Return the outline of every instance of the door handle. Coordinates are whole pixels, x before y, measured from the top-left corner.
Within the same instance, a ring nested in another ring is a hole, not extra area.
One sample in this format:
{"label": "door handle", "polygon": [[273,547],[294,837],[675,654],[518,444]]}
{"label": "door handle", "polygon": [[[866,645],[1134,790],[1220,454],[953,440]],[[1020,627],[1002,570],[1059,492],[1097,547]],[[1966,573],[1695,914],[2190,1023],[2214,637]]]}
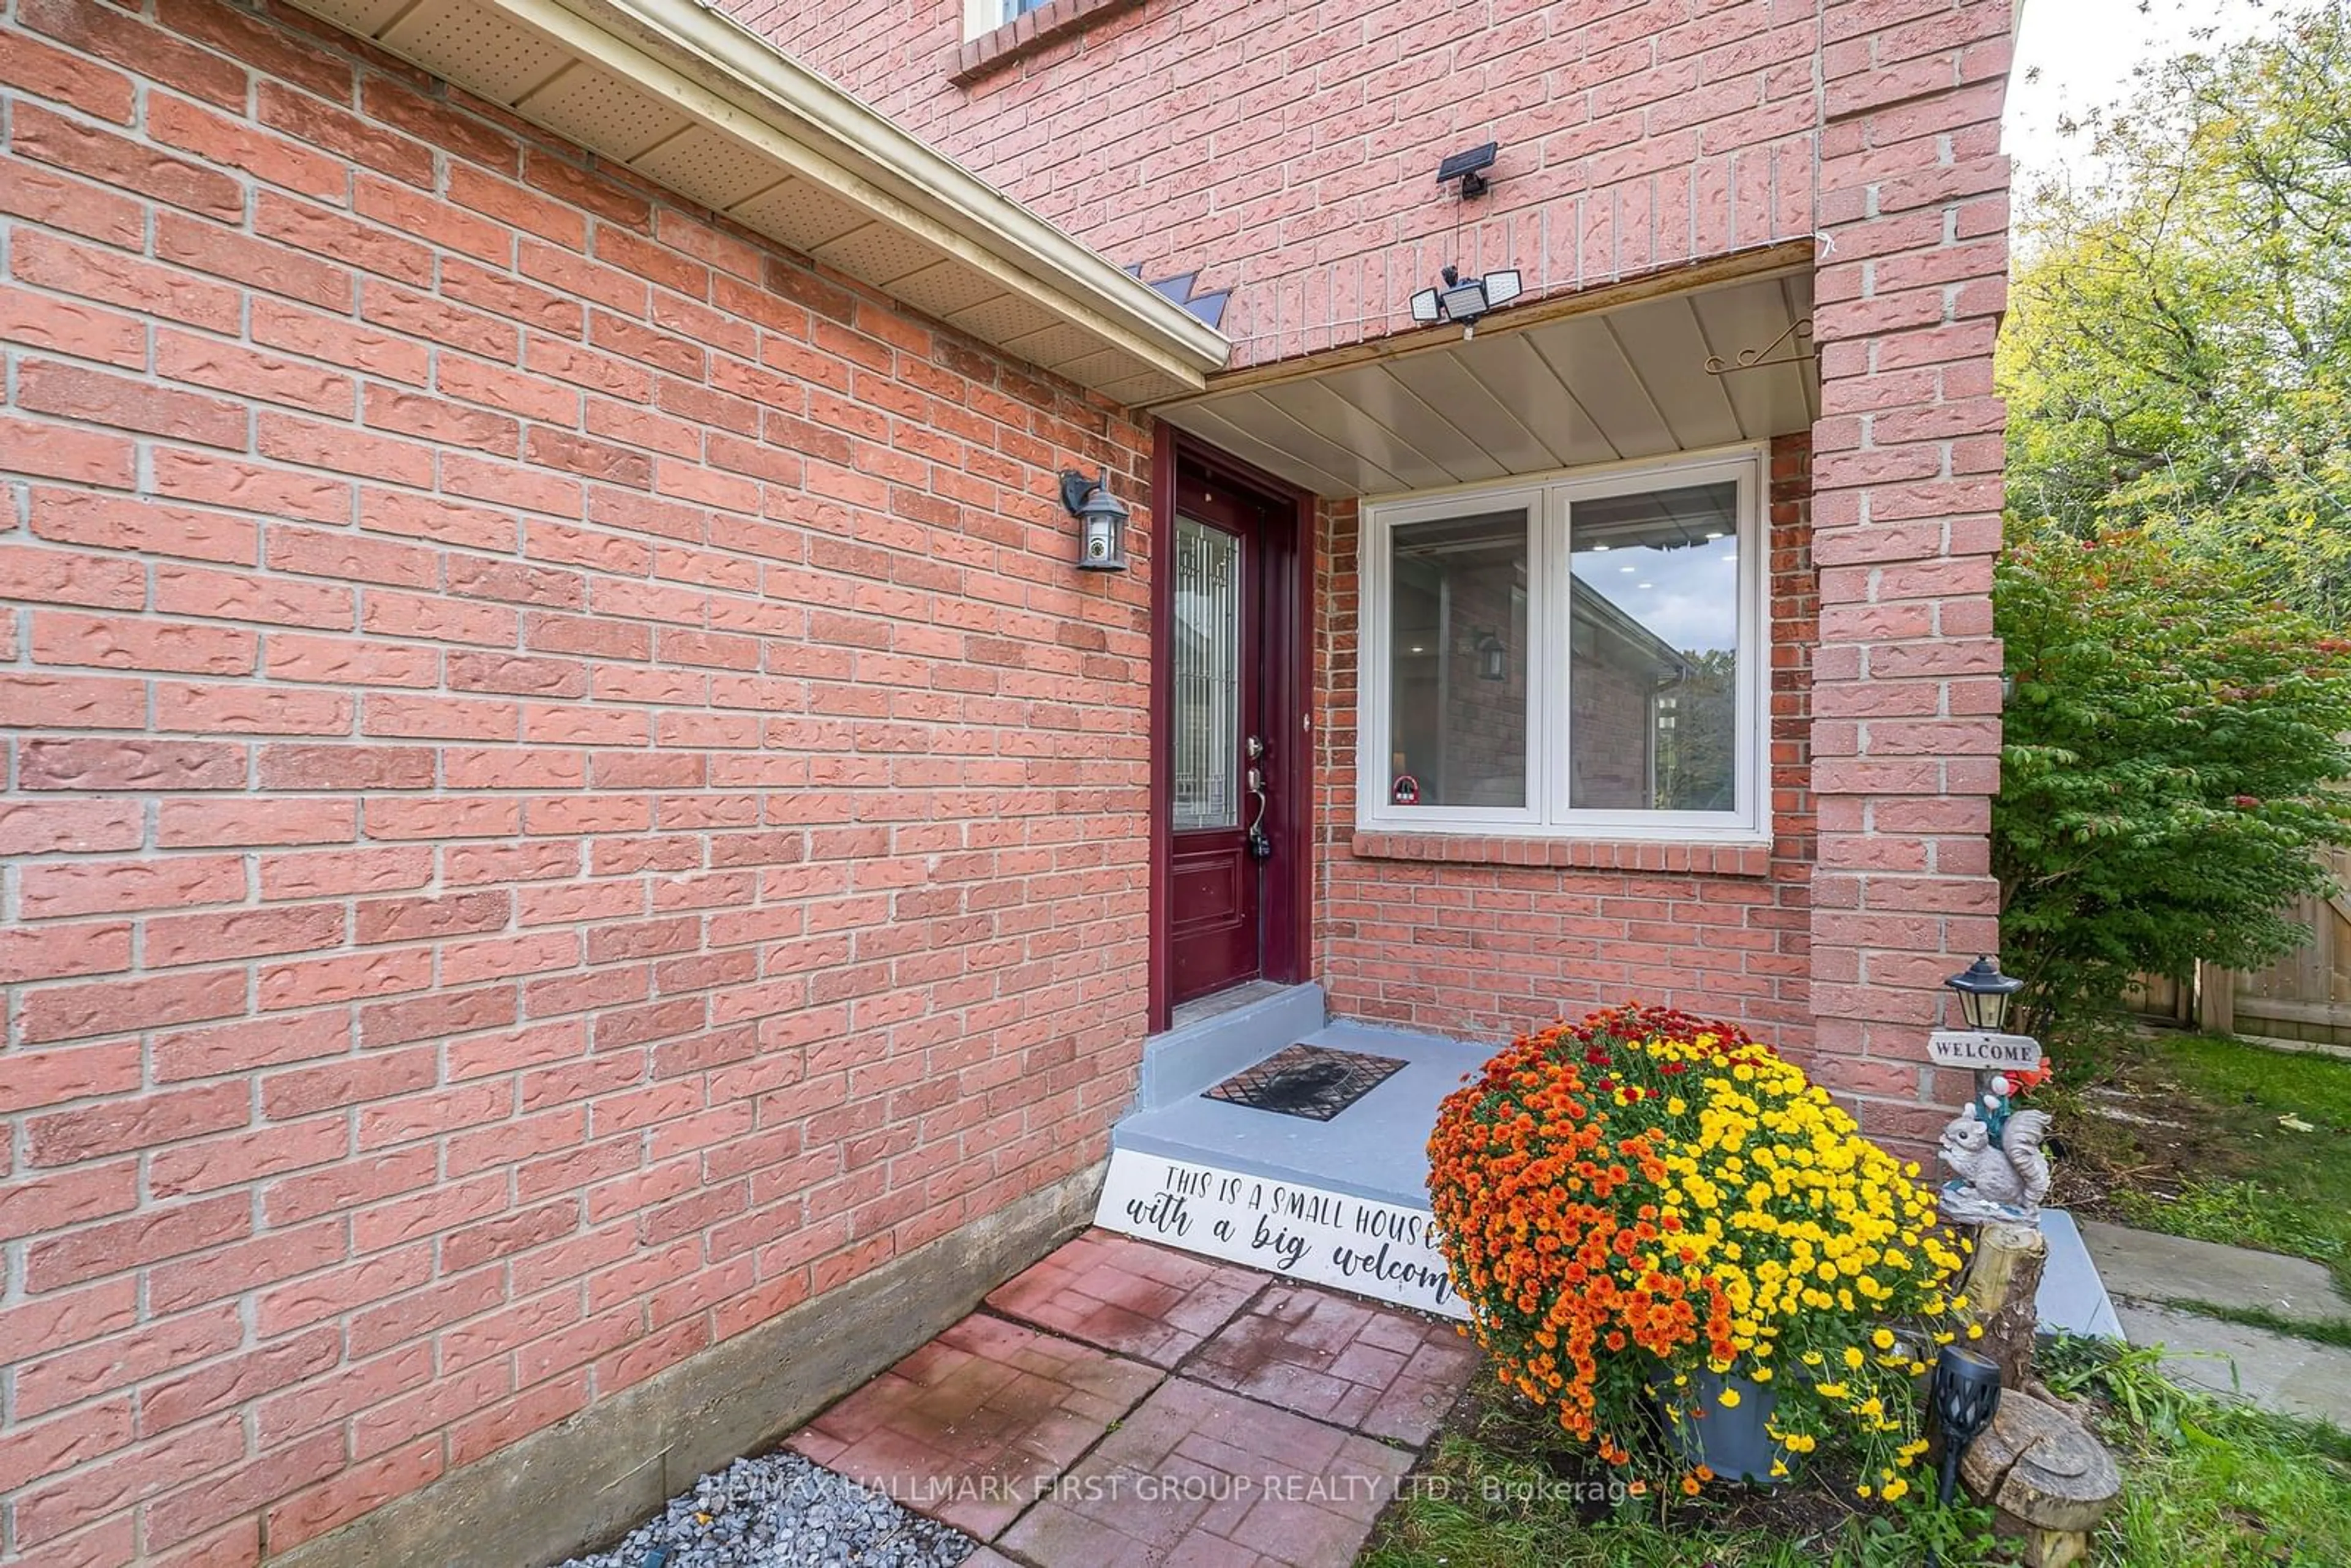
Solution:
{"label": "door handle", "polygon": [[1260,862],[1270,860],[1274,852],[1273,843],[1262,829],[1269,803],[1264,769],[1258,765],[1266,756],[1267,747],[1261,737],[1252,735],[1246,738],[1244,750],[1251,764],[1245,771],[1245,786],[1253,801],[1254,811],[1245,836],[1246,850],[1252,860]]}

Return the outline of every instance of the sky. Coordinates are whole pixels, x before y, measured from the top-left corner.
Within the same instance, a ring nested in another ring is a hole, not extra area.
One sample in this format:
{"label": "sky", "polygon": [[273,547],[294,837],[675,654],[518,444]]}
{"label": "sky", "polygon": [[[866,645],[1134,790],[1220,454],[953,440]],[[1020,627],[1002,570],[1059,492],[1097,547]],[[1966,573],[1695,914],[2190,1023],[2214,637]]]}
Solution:
{"label": "sky", "polygon": [[[2033,177],[2068,166],[2082,173],[2088,160],[2083,138],[2066,138],[2058,130],[2063,118],[2112,102],[2130,89],[2133,68],[2152,59],[2235,40],[2262,28],[2281,9],[2276,0],[2025,0],[2004,128],[2005,148],[2018,163],[2018,192],[2028,191]],[[2219,29],[2210,44],[2195,37],[2203,26]]]}

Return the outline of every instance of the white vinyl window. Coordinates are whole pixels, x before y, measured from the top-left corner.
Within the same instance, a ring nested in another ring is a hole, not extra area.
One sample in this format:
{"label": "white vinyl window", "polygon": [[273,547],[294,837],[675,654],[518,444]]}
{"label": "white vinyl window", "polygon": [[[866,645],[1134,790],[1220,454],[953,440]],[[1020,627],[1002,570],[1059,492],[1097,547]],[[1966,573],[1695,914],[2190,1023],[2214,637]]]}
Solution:
{"label": "white vinyl window", "polygon": [[965,36],[967,40],[992,31],[1046,4],[1046,0],[965,0]]}
{"label": "white vinyl window", "polygon": [[1768,621],[1762,453],[1748,449],[1370,503],[1362,521],[1363,603],[1358,821],[1365,829],[1536,836],[1761,842],[1768,841]]}

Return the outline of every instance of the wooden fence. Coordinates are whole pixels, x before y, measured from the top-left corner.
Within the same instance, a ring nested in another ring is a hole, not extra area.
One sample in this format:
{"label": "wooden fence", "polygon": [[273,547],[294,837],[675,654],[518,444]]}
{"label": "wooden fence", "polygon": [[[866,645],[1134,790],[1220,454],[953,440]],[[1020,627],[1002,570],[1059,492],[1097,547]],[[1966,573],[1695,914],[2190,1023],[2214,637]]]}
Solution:
{"label": "wooden fence", "polygon": [[2182,986],[2164,977],[2144,977],[2128,998],[2131,1009],[2143,1017],[2220,1031],[2351,1045],[2351,851],[2333,855],[2336,886],[2329,894],[2303,899],[2294,916],[2312,931],[2310,942],[2261,971],[2237,972],[2200,967],[2192,986]]}

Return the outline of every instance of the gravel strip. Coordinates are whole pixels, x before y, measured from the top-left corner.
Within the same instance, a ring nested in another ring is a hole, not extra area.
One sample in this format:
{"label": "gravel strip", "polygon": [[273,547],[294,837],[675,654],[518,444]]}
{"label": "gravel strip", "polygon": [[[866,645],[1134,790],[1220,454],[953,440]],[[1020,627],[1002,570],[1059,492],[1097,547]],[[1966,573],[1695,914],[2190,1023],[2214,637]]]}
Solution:
{"label": "gravel strip", "polygon": [[948,1527],[913,1513],[889,1499],[789,1451],[737,1460],[674,1499],[662,1514],[632,1531],[618,1545],[603,1552],[569,1560],[560,1568],[649,1568],[657,1552],[666,1551],[661,1568],[951,1568],[977,1550],[976,1542]]}

